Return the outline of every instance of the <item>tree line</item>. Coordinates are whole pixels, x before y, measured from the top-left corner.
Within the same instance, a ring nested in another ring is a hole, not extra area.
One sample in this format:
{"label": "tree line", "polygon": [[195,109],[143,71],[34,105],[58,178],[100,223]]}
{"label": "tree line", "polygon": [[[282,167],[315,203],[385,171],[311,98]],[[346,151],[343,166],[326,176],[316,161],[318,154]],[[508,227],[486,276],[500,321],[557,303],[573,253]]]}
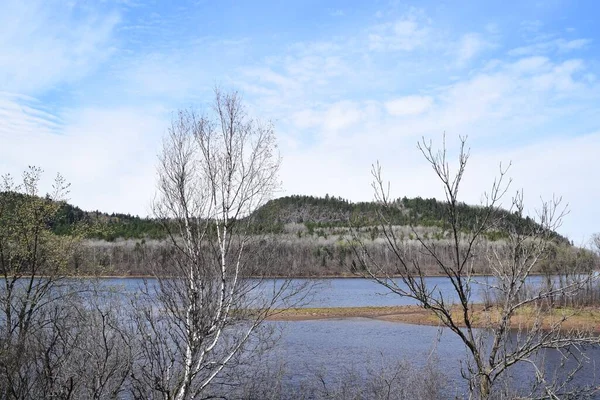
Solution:
{"label": "tree line", "polygon": [[[376,227],[379,223],[379,213],[385,210],[387,219],[394,225],[403,226],[417,226],[447,228],[445,217],[447,204],[434,198],[429,199],[404,197],[391,201],[391,207],[384,207],[376,202],[354,202],[338,197],[331,196],[319,197],[300,195],[291,195],[271,200],[244,218],[250,222],[249,229],[258,234],[268,233],[277,234],[286,232],[286,224],[295,223],[304,224],[311,235],[315,230],[342,227]],[[110,214],[98,211],[85,211],[64,201],[60,201],[56,215],[48,223],[53,232],[59,235],[69,235],[76,231],[80,225],[87,225],[85,236],[90,239],[98,239],[112,242],[118,239],[165,239],[168,233],[156,218],[144,218],[129,214],[114,213]],[[494,241],[508,237],[506,230],[511,227],[523,232],[532,228],[537,224],[530,216],[523,216],[501,209],[497,225],[488,229],[484,234],[488,240]],[[459,203],[462,230],[468,233],[476,224],[479,213],[478,206]],[[552,238],[558,243],[569,244],[568,239],[553,231]],[[13,193],[14,201],[21,199],[26,195]],[[0,191],[0,197],[9,195]]]}

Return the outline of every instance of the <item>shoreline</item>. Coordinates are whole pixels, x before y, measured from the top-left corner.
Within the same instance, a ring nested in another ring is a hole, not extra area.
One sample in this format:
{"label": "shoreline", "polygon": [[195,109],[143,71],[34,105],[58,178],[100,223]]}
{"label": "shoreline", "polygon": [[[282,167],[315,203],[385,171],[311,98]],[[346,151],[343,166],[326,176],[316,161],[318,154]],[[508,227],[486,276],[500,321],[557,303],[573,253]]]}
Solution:
{"label": "shoreline", "polygon": [[[401,306],[355,307],[323,308],[295,308],[284,310],[275,310],[274,314],[266,319],[272,321],[301,321],[331,319],[363,318],[417,325],[444,326],[432,312],[417,305],[405,305]],[[576,311],[569,308],[555,308],[543,313],[541,319],[541,330],[547,330],[553,324],[557,323],[565,316],[570,316],[561,324],[561,330],[580,329],[589,330],[595,333],[600,333],[600,309],[591,307]],[[474,304],[472,308],[474,328],[486,328],[500,317],[494,308],[486,309],[480,304]],[[517,311],[511,319],[511,330],[529,330],[535,321],[533,310],[526,308]],[[458,315],[459,310],[457,307],[455,311]],[[464,323],[458,325],[464,328]]]}
{"label": "shoreline", "polygon": [[[364,276],[351,274],[342,274],[338,275],[319,275],[305,276],[301,275],[287,276],[270,275],[264,276],[255,276],[243,277],[250,279],[296,279],[317,280],[350,279],[360,279],[373,280],[372,278]],[[122,274],[109,275],[73,274],[73,275],[65,274],[56,277],[60,278],[87,279],[155,279],[157,275],[147,274],[134,275]],[[447,278],[447,276],[443,274],[429,274],[422,277],[427,278]],[[393,279],[401,279],[402,275],[392,275],[388,276],[382,276],[378,278],[384,279],[388,278]],[[472,274],[471,277],[493,277],[493,275],[485,274]],[[530,276],[546,276],[545,273],[538,272],[527,275]],[[36,275],[39,277],[49,277],[46,275]],[[24,275],[21,277],[26,277],[29,275]]]}

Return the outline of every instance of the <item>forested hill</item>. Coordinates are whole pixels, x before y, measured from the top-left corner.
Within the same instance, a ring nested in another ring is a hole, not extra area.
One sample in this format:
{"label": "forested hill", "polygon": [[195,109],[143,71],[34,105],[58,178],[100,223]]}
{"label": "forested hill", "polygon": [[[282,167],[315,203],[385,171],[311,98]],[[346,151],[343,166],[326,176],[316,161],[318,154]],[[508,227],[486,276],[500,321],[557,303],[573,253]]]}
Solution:
{"label": "forested hill", "polygon": [[[304,224],[308,227],[325,227],[346,226],[350,224],[354,226],[375,226],[380,224],[380,212],[383,208],[376,202],[351,202],[340,197],[325,196],[325,198],[300,195],[293,195],[271,200],[253,214],[253,218],[260,224],[275,226],[296,223]],[[392,206],[386,209],[384,214],[390,224],[402,226],[408,225],[447,228],[447,204],[435,199],[411,198],[403,197],[393,202]],[[538,225],[529,217],[521,218],[517,214],[504,210],[499,210],[497,215],[499,223],[495,230],[486,233],[489,239],[497,239],[505,236],[510,226],[518,231],[525,232]],[[461,203],[458,211],[461,226],[466,231],[476,226],[481,219],[483,210],[481,206],[474,206]],[[560,242],[568,243],[568,239],[554,232],[555,239]]]}
{"label": "forested hill", "polygon": [[[374,202],[358,202],[354,203],[339,197],[325,196],[325,198],[300,195],[294,195],[271,200],[251,215],[252,224],[257,232],[281,233],[285,231],[285,225],[290,223],[303,224],[311,231],[315,228],[322,228],[348,226],[374,226],[379,224],[378,212],[382,207]],[[78,225],[84,223],[94,228],[88,232],[89,237],[112,241],[118,238],[131,239],[140,239],[144,238],[159,239],[164,237],[164,231],[156,220],[125,214],[114,213],[110,214],[98,211],[85,211],[76,206],[66,203],[62,203],[57,217],[49,223],[56,234],[69,234]],[[404,197],[395,201],[393,206],[384,214],[393,225],[408,225],[446,228],[446,204],[435,199],[409,198]],[[535,222],[529,218],[521,218],[507,211],[500,211],[502,225],[485,234],[492,240],[506,236],[506,227],[510,226],[525,231],[534,226]],[[459,211],[462,227],[467,231],[476,224],[481,216],[482,207],[460,204]],[[555,239],[560,242],[568,243],[567,239],[555,233]]]}

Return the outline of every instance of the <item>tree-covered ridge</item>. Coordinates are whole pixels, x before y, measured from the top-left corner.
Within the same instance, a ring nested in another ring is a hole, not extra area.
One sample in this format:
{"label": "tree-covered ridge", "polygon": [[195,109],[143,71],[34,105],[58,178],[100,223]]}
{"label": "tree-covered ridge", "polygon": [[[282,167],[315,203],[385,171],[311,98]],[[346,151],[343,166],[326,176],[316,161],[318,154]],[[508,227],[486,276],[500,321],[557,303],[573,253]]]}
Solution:
{"label": "tree-covered ridge", "polygon": [[[291,223],[304,224],[310,232],[317,228],[328,228],[350,226],[376,226],[380,224],[379,213],[382,212],[391,224],[401,226],[418,226],[447,228],[447,204],[433,198],[425,199],[418,197],[410,199],[405,197],[396,200],[391,208],[383,209],[381,205],[374,202],[354,202],[335,196],[318,197],[303,195],[291,195],[269,201],[249,216],[251,229],[257,233],[283,233],[285,224]],[[111,241],[118,238],[129,239],[162,239],[167,235],[159,221],[128,214],[116,213],[110,214],[98,211],[85,211],[78,207],[62,201],[55,217],[48,223],[54,233],[64,235],[72,233],[76,227],[83,224],[87,224],[86,237]],[[534,221],[528,217],[524,218],[505,210],[499,210],[499,225],[495,231],[486,232],[487,239],[494,240],[506,237],[506,229],[514,229],[525,231],[536,226]],[[458,207],[461,224],[467,231],[476,224],[483,208],[461,203]],[[567,239],[555,233],[555,238],[560,242],[568,243]],[[9,193],[17,202],[24,194]],[[8,196],[8,193],[0,193],[0,196]]]}
{"label": "tree-covered ridge", "polygon": [[[319,197],[299,195],[293,195],[272,200],[254,213],[253,217],[258,221],[269,221],[272,226],[293,223],[305,224],[311,230],[316,227],[321,228],[352,225],[357,226],[378,226],[381,222],[380,213],[384,215],[390,224],[400,226],[415,226],[438,227],[442,229],[448,228],[448,212],[447,203],[434,198],[426,199],[418,197],[412,199],[405,197],[395,200],[391,207],[385,207],[375,202],[358,202],[354,203],[340,197],[335,197],[327,195],[323,198]],[[537,227],[536,222],[529,217],[523,218],[516,213],[512,213],[506,210],[500,209],[497,216],[498,225],[491,231],[485,233],[488,239],[495,240],[506,236],[506,229],[514,229],[520,232],[526,232]],[[457,208],[460,224],[466,232],[478,225],[482,215],[482,207],[460,203]],[[554,237],[561,242],[568,242],[568,240],[555,232]]]}

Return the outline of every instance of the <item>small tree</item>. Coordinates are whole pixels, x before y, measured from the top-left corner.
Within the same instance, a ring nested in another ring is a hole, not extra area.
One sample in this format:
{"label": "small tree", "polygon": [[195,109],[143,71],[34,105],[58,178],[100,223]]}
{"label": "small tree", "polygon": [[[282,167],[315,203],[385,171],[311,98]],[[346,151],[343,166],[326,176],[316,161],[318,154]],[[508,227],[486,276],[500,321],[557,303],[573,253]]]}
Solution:
{"label": "small tree", "polygon": [[62,199],[69,187],[60,175],[56,178],[53,193],[44,198],[39,196],[38,187],[42,172],[40,168],[30,167],[23,175],[23,182],[17,185],[10,175],[3,176],[0,191],[0,273],[2,277],[2,287],[0,291],[0,391],[2,398],[24,398],[30,396],[35,387],[41,385],[41,375],[36,373],[41,338],[38,334],[41,328],[56,322],[49,311],[61,298],[59,279],[64,273],[72,248],[70,241],[53,235],[49,228],[49,224],[58,211],[58,201]]}
{"label": "small tree", "polygon": [[275,306],[286,302],[297,292],[292,290],[290,281],[275,282],[270,286],[260,277],[268,273],[272,247],[267,237],[252,234],[252,211],[266,202],[278,185],[277,176],[280,161],[276,151],[275,137],[272,125],[249,119],[237,93],[223,93],[217,88],[211,116],[201,116],[190,110],[179,111],[164,141],[158,171],[158,195],[154,204],[154,212],[169,234],[170,249],[156,274],[158,283],[140,305],[143,312],[138,320],[143,357],[135,372],[136,389],[140,397],[162,397],[166,399],[182,399],[206,396],[211,384],[223,375],[225,369],[241,362],[264,345],[262,323]]}
{"label": "small tree", "polygon": [[[389,184],[385,184],[379,163],[373,169],[375,199],[382,205],[379,214],[383,234],[396,262],[395,269],[391,271],[378,263],[370,256],[368,247],[355,234],[355,269],[401,296],[411,298],[434,314],[442,324],[459,337],[467,349],[470,356],[463,374],[468,379],[471,394],[486,400],[499,391],[499,384],[515,364],[526,363],[532,365],[536,373],[535,391],[541,391],[552,399],[561,394],[572,394],[579,390],[566,387],[563,382],[549,382],[546,378],[538,356],[545,349],[555,349],[567,355],[577,351],[583,352],[584,346],[600,344],[599,336],[583,329],[563,329],[564,323],[577,309],[565,310],[546,327],[542,322],[549,299],[559,296],[573,297],[590,282],[589,271],[568,271],[569,279],[558,279],[550,285],[531,285],[529,278],[544,257],[565,214],[560,199],[544,202],[537,214],[536,222],[519,226],[510,221],[520,221],[524,216],[524,203],[521,191],[511,201],[510,213],[518,218],[503,218],[500,210],[501,202],[510,184],[506,179],[506,169],[500,168],[500,175],[493,183],[490,191],[483,195],[484,201],[475,220],[463,218],[460,211],[459,190],[469,157],[465,139],[461,138],[456,172],[452,174],[447,157],[445,142],[441,151],[435,151],[430,142],[421,141],[418,147],[441,182],[446,198],[446,211],[442,236],[450,239],[451,255],[445,254],[434,239],[427,239],[413,227],[412,232],[424,254],[437,266],[436,271],[450,281],[454,294],[451,299],[428,281],[419,257],[408,258],[405,241],[398,238],[388,216],[396,205],[389,197]],[[473,293],[479,285],[487,288],[486,299],[495,298],[493,309],[485,311],[473,302]],[[481,259],[481,253],[485,253],[488,261],[484,268],[492,273],[492,279],[479,281],[475,273],[475,259]],[[506,232],[507,237],[501,246],[484,246],[485,234],[499,230]],[[528,312],[529,323],[522,327],[514,322],[516,314]]]}
{"label": "small tree", "polygon": [[55,180],[52,193],[44,197],[40,196],[39,187],[42,170],[31,166],[23,175],[23,182],[17,185],[9,175],[3,176],[0,192],[0,398],[7,399],[56,398],[68,399],[83,398],[116,398],[123,389],[131,366],[132,353],[126,326],[118,316],[120,307],[103,292],[90,290],[90,283],[68,279],[70,261],[78,247],[80,234],[57,236],[50,229],[57,221],[61,204],[67,194],[69,186],[59,174]]}

